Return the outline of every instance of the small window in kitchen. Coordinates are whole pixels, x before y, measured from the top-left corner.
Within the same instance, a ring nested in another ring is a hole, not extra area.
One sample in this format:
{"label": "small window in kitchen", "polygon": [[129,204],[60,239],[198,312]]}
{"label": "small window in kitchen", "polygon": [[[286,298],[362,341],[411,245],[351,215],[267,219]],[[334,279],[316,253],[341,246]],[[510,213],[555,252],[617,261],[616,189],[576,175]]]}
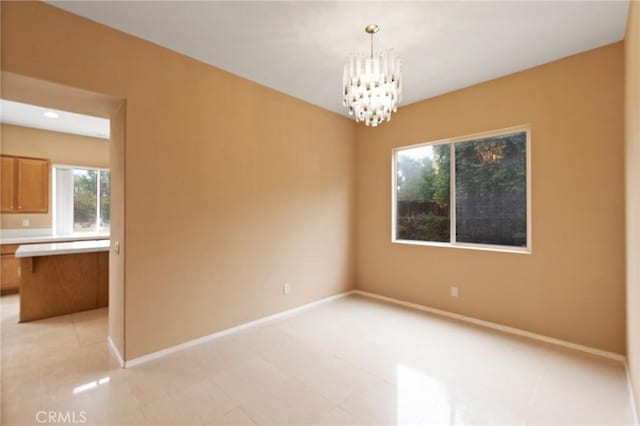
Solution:
{"label": "small window in kitchen", "polygon": [[108,169],[89,168],[55,165],[54,170],[54,221],[56,233],[61,234],[81,233],[85,232],[108,233],[110,229],[110,173]]}

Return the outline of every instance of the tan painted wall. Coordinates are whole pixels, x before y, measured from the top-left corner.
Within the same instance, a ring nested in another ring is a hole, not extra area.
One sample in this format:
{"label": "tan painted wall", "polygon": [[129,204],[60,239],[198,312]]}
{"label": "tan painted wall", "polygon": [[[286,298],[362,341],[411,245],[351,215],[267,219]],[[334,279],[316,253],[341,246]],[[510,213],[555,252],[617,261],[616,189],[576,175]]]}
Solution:
{"label": "tan painted wall", "polygon": [[[0,128],[0,150],[2,154],[43,158],[51,159],[52,163],[109,168],[109,144],[108,140],[43,130],[39,129],[3,124]],[[30,219],[30,228],[51,228],[51,209],[48,214],[1,214],[0,227],[4,229],[22,228],[22,219]],[[50,192],[50,207],[51,205],[51,190]]]}
{"label": "tan painted wall", "polygon": [[[2,70],[119,97],[126,97],[125,268],[125,359],[129,359],[354,287],[354,185],[355,126],[350,120],[149,43],[39,2],[2,2]],[[291,282],[292,294],[282,297],[282,284]]]}
{"label": "tan painted wall", "polygon": [[[624,353],[624,233],[622,85],[623,49],[619,43],[403,108],[392,121],[374,130],[355,126],[346,119],[154,45],[40,3],[3,2],[2,6],[2,69],[126,99],[126,251],[124,255],[126,286],[125,355],[128,359],[354,287],[355,280],[360,288],[615,352]],[[533,185],[533,255],[524,255],[390,244],[390,156],[392,147],[527,123],[532,125]],[[280,295],[283,282],[291,282],[294,291],[288,298]],[[354,281],[354,227],[357,231],[357,277]],[[450,299],[448,286],[459,285],[460,299]],[[355,228],[354,204],[356,188],[358,220]]]}
{"label": "tan painted wall", "polygon": [[[623,44],[618,43],[401,108],[391,121],[375,129],[357,127],[357,286],[361,289],[478,318],[617,353],[625,352],[623,96]],[[529,255],[398,244],[391,244],[391,149],[396,147],[514,126],[531,123],[532,169],[532,233],[533,253]],[[451,298],[449,287],[459,286],[460,298]]]}
{"label": "tan painted wall", "polygon": [[625,129],[626,151],[627,243],[627,357],[636,399],[636,407],[640,407],[640,3],[636,1],[631,1],[625,40]]}

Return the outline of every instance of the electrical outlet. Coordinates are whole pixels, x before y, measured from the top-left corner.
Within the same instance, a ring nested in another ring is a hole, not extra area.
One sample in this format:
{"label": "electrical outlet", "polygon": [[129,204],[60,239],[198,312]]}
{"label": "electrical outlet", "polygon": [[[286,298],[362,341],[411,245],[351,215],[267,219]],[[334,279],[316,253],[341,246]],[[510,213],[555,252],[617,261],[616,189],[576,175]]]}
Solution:
{"label": "electrical outlet", "polygon": [[30,225],[30,220],[28,219],[22,219],[22,227],[29,227]]}
{"label": "electrical outlet", "polygon": [[450,290],[451,292],[451,296],[454,297],[458,297],[459,295],[458,287],[454,286],[452,286]]}
{"label": "electrical outlet", "polygon": [[285,283],[283,286],[283,295],[288,295],[290,293],[291,289],[291,287],[289,283]]}

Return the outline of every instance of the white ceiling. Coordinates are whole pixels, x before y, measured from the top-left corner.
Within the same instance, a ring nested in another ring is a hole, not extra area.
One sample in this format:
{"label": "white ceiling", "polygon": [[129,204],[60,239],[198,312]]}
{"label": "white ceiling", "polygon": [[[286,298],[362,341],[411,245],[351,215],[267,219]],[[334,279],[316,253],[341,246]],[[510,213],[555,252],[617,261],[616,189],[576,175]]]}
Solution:
{"label": "white ceiling", "polygon": [[626,1],[577,1],[561,2],[545,1],[511,2],[494,1],[404,2],[192,2],[128,1],[119,2],[97,1],[51,1],[56,6],[153,42],[332,111],[347,114],[341,103],[342,66],[351,51],[368,52],[369,40],[363,29],[370,22],[382,26],[375,40],[375,49],[394,48],[403,59],[404,105],[515,72],[580,52],[621,40],[624,35],[628,5]]}
{"label": "white ceiling", "polygon": [[[109,139],[110,129],[110,121],[107,119],[47,108],[39,106],[4,100],[0,100],[0,122],[10,124],[53,131],[87,136],[105,139]],[[57,114],[58,118],[51,118],[44,115],[47,112],[53,112]]]}

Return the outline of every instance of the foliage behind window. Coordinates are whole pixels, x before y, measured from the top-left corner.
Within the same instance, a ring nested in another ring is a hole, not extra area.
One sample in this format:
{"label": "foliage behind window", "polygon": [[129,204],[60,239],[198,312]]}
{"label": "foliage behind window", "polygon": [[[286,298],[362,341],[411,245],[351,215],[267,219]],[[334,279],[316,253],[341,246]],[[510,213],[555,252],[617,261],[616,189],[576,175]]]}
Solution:
{"label": "foliage behind window", "polygon": [[442,144],[408,149],[397,153],[397,172],[397,235],[399,239],[448,242],[450,233],[449,215],[450,193],[450,150],[448,144]]}
{"label": "foliage behind window", "polygon": [[463,242],[516,246],[526,246],[527,213],[526,174],[526,133],[508,135],[455,144],[456,190],[456,241]]}
{"label": "foliage behind window", "polygon": [[[396,173],[395,238],[399,240],[487,244],[506,246],[527,246],[527,189],[526,131],[457,142],[445,143],[419,146],[396,151]],[[455,223],[451,224],[452,189],[455,199]],[[455,167],[455,179],[452,183],[451,167]],[[451,235],[452,228],[455,234]]]}
{"label": "foliage behind window", "polygon": [[74,169],[73,208],[73,228],[74,232],[108,232],[110,223],[110,172],[103,170],[81,169]]}

